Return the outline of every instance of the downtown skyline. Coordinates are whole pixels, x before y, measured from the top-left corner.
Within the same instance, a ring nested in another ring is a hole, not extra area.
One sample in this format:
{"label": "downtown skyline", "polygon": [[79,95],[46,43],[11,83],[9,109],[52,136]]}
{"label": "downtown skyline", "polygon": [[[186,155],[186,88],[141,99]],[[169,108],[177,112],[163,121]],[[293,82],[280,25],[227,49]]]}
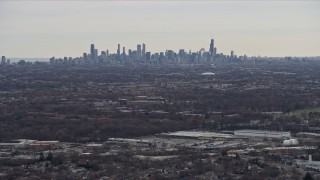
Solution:
{"label": "downtown skyline", "polygon": [[93,43],[98,47],[107,48],[112,52],[116,52],[118,44],[131,48],[135,47],[137,42],[143,42],[148,45],[148,49],[153,52],[159,52],[171,49],[175,51],[182,49],[195,52],[203,48],[208,52],[207,39],[212,37],[219,45],[219,51],[228,55],[232,49],[238,54],[246,54],[250,56],[314,56],[320,56],[320,15],[319,11],[320,3],[313,1],[301,1],[287,2],[281,1],[263,2],[231,1],[227,2],[213,1],[192,2],[186,1],[162,2],[137,1],[133,2],[124,1],[118,2],[112,1],[108,2],[98,1],[89,2],[85,1],[60,2],[46,1],[47,2],[32,1],[13,2],[2,1],[0,5],[0,22],[5,28],[0,29],[0,54],[9,57],[41,57],[48,58],[54,56],[62,57],[67,56],[75,57],[87,50],[87,45]]}
{"label": "downtown skyline", "polygon": [[[215,44],[214,39],[210,39],[209,51],[207,51],[203,48],[198,51],[192,52],[191,50],[187,51],[184,49],[179,49],[178,53],[173,50],[167,50],[163,52],[155,52],[147,51],[145,43],[139,44],[136,45],[136,49],[132,48],[126,50],[126,47],[118,43],[116,52],[112,52],[108,49],[99,51],[95,46],[95,44],[90,44],[90,52],[83,52],[82,56],[72,57],[66,56],[62,58],[50,57],[50,64],[90,64],[113,63],[119,63],[123,64],[132,63],[161,64],[184,63],[188,64],[201,63],[211,63],[215,61],[230,61],[237,62],[247,60],[247,55],[239,56],[235,55],[233,49],[230,53],[230,55],[226,55],[222,53],[218,53]],[[4,59],[2,64],[6,64]]]}

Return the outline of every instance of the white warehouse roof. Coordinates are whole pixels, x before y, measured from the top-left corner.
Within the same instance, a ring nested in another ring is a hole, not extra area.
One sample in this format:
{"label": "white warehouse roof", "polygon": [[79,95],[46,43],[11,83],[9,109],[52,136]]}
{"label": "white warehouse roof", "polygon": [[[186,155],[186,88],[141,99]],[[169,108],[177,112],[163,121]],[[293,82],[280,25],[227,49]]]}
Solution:
{"label": "white warehouse roof", "polygon": [[163,135],[170,136],[174,136],[189,137],[193,137],[197,138],[204,137],[213,138],[211,137],[220,138],[233,138],[233,135],[217,133],[212,132],[200,131],[179,131],[175,132],[167,133],[162,133]]}
{"label": "white warehouse roof", "polygon": [[234,133],[234,135],[238,136],[242,136],[257,137],[265,137],[278,138],[285,137],[289,138],[291,137],[291,133],[290,132],[280,131],[274,131],[258,130],[235,130]]}

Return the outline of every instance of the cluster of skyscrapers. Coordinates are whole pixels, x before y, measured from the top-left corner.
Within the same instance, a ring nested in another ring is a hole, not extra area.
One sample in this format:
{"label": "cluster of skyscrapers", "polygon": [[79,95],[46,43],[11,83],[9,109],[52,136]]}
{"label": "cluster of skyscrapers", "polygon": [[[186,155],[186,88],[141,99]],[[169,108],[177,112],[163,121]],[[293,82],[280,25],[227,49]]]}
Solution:
{"label": "cluster of skyscrapers", "polygon": [[179,52],[175,52],[172,50],[167,50],[164,52],[151,53],[150,51],[146,52],[146,44],[138,44],[136,49],[128,49],[128,52],[124,46],[121,52],[121,46],[122,45],[118,44],[116,53],[110,53],[108,49],[99,53],[98,49],[96,49],[94,44],[91,44],[90,53],[83,53],[83,56],[75,58],[70,57],[66,57],[57,59],[53,57],[49,59],[51,64],[59,64],[63,63],[74,64],[86,64],[109,63],[145,63],[162,64],[185,63],[189,64],[198,63],[203,63],[205,62],[212,63],[215,61],[233,60],[234,61],[241,60],[246,58],[246,56],[237,57],[232,50],[230,55],[217,54],[217,49],[214,44],[214,39],[211,39],[209,51],[207,51],[203,48],[196,52],[187,52],[183,49],[180,49]]}
{"label": "cluster of skyscrapers", "polygon": [[121,46],[119,43],[116,54],[110,54],[108,49],[105,51],[101,51],[100,55],[98,54],[98,50],[96,49],[95,48],[94,44],[91,44],[90,53],[91,54],[83,53],[82,59],[84,63],[103,63],[109,61],[127,62],[130,60],[142,61],[146,60],[150,60],[151,57],[150,52],[146,52],[146,45],[143,43],[142,45],[140,44],[137,45],[137,49],[135,50],[129,49],[127,54],[126,52],[126,48],[122,46],[122,52],[121,50]]}
{"label": "cluster of skyscrapers", "polygon": [[1,61],[1,65],[9,65],[10,63],[10,59],[6,59],[6,57],[4,56],[2,56]]}

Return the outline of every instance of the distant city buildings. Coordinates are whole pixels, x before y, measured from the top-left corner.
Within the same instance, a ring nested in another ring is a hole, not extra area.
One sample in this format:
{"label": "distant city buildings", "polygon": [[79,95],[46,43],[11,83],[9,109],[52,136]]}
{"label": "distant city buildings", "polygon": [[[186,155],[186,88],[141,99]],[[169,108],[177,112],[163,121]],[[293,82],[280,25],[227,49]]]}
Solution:
{"label": "distant city buildings", "polygon": [[3,55],[1,59],[1,63],[3,66],[6,62],[6,57],[4,56]]}
{"label": "distant city buildings", "polygon": [[217,50],[215,46],[214,45],[214,39],[211,39],[210,47],[209,51],[211,56],[216,56],[216,55],[217,51],[216,53]]}
{"label": "distant city buildings", "polygon": [[138,58],[141,58],[142,56],[142,48],[140,44],[137,45],[137,50]]}
{"label": "distant city buildings", "polygon": [[[198,64],[207,63],[209,64],[221,62],[238,62],[242,61],[247,60],[247,55],[237,57],[232,50],[230,55],[225,55],[221,53],[218,54],[214,39],[211,39],[208,51],[202,48],[198,51],[192,52],[191,50],[187,51],[180,49],[177,53],[173,50],[168,49],[163,52],[157,52],[153,53],[149,51],[147,52],[145,43],[139,44],[137,45],[136,50],[128,49],[127,53],[125,47],[121,48],[120,44],[117,45],[117,49],[116,53],[111,53],[108,49],[105,51],[101,51],[100,55],[95,47],[95,43],[90,45],[90,52],[85,52],[79,57],[50,58],[50,64],[54,65],[57,64],[68,64],[72,65],[91,64],[105,63],[110,64],[125,64],[132,63],[155,64]],[[6,60],[6,56],[2,56],[1,65],[10,64],[10,60]]]}
{"label": "distant city buildings", "polygon": [[143,42],[142,47],[142,58],[145,59],[146,51],[146,46]]}
{"label": "distant city buildings", "polygon": [[6,65],[10,65],[10,59],[6,59],[5,55],[4,57],[3,55],[1,58],[1,65],[4,65],[2,66]]}

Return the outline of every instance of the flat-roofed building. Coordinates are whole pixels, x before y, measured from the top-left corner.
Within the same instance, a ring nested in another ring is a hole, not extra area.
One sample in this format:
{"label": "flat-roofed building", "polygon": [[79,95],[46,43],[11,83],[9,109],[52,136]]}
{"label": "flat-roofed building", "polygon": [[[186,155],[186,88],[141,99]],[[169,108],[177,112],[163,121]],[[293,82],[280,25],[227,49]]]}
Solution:
{"label": "flat-roofed building", "polygon": [[235,130],[234,133],[235,136],[239,136],[254,137],[260,137],[277,138],[289,138],[291,137],[291,133],[290,132],[280,131],[275,131],[257,130]]}

